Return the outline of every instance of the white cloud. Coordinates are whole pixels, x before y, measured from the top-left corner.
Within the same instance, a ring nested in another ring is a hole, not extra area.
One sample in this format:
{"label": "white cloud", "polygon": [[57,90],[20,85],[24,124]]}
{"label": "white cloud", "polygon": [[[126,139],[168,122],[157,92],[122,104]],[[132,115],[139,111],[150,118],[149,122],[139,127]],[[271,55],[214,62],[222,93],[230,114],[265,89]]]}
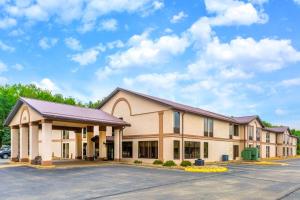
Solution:
{"label": "white cloud", "polygon": [[300,0],[294,0],[295,3],[299,5],[300,5]]}
{"label": "white cloud", "polygon": [[248,79],[253,77],[254,76],[253,73],[246,73],[246,72],[236,68],[232,68],[228,69],[222,69],[220,72],[220,77],[224,79]]}
{"label": "white cloud", "polygon": [[138,85],[143,84],[152,87],[165,89],[169,89],[174,87],[179,80],[183,80],[186,78],[185,76],[178,73],[171,73],[159,74],[153,73],[155,74],[141,74],[134,78],[124,78],[123,80],[125,84],[126,85],[130,87],[130,86],[134,85]]}
{"label": "white cloud", "polygon": [[289,79],[281,81],[280,84],[281,85],[288,87],[296,86],[300,86],[300,78],[292,78],[294,79]]}
{"label": "white cloud", "polygon": [[106,19],[108,20],[103,20],[100,24],[100,26],[98,30],[111,31],[116,31],[117,29],[118,23],[116,19]]}
{"label": "white cloud", "polygon": [[164,5],[163,1],[157,1],[159,0],[155,1],[152,3],[154,10],[158,10],[163,8],[164,6]]}
{"label": "white cloud", "polygon": [[18,19],[31,23],[32,22],[45,22],[51,19],[61,24],[68,24],[74,21],[80,22],[81,26],[80,31],[83,33],[93,29],[97,20],[103,16],[115,12],[121,13],[123,12],[132,13],[137,12],[142,14],[145,13],[150,13],[156,10],[160,9],[164,6],[163,1],[155,0],[111,0],[109,1],[105,0],[101,1],[97,0],[92,0],[88,1],[84,0],[65,0],[62,4],[60,0],[39,0],[33,1],[29,0],[19,1],[2,1],[3,15],[8,17],[0,20],[0,29],[15,26]]}
{"label": "white cloud", "polygon": [[219,26],[222,25],[250,25],[254,23],[266,23],[268,19],[268,16],[261,10],[257,10],[252,3],[235,0],[205,0],[205,4],[207,11],[211,13],[216,14],[216,16],[211,18],[210,20],[210,24]]}
{"label": "white cloud", "polygon": [[34,84],[38,87],[44,89],[57,93],[61,91],[58,87],[52,80],[48,78],[45,78],[40,81],[38,82],[31,82]]}
{"label": "white cloud", "polygon": [[288,113],[286,110],[279,108],[278,107],[275,111],[275,114],[280,116],[285,115]]}
{"label": "white cloud", "polygon": [[6,44],[0,40],[0,49],[4,51],[12,52],[16,49],[15,48]]}
{"label": "white cloud", "polygon": [[24,69],[23,65],[19,64],[19,63],[16,64],[11,67],[15,69],[18,71],[22,71]]}
{"label": "white cloud", "polygon": [[168,35],[160,37],[156,40],[152,40],[148,38],[149,32],[145,32],[140,35],[135,35],[130,38],[128,42],[129,48],[123,52],[119,52],[109,56],[109,60],[106,66],[98,71],[97,74],[102,76],[108,73],[110,73],[115,70],[118,70],[126,68],[143,66],[155,65],[165,63],[168,61],[171,56],[178,55],[184,52],[189,45],[189,40],[185,37],[179,37],[175,35]]}
{"label": "white cloud", "polygon": [[121,48],[122,48],[126,45],[120,40],[115,40],[117,41],[113,41],[106,44],[108,45],[106,45],[108,49]]}
{"label": "white cloud", "polygon": [[73,50],[81,50],[82,48],[82,47],[79,40],[76,39],[72,37],[69,37],[65,39],[65,43],[67,47]]}
{"label": "white cloud", "polygon": [[71,60],[72,60],[78,63],[82,66],[83,66],[95,63],[97,60],[97,56],[98,58],[99,51],[98,51],[94,49],[90,49],[82,53],[76,54],[71,56]]}
{"label": "white cloud", "polygon": [[177,23],[188,17],[188,15],[182,11],[172,17],[171,22],[172,23]]}
{"label": "white cloud", "polygon": [[13,27],[17,25],[17,21],[13,18],[7,18],[9,17],[1,19],[0,20],[0,29],[5,29]]}
{"label": "white cloud", "polygon": [[0,85],[4,85],[7,84],[8,81],[7,78],[3,77],[0,77]]}
{"label": "white cloud", "polygon": [[3,71],[7,71],[7,65],[0,60],[0,73],[5,72]]}
{"label": "white cloud", "polygon": [[45,50],[46,49],[52,48],[53,47],[57,44],[58,40],[57,38],[51,38],[43,37],[43,38],[39,40],[39,46],[43,49]]}
{"label": "white cloud", "polygon": [[23,35],[24,33],[25,32],[21,29],[14,29],[16,30],[12,30],[9,34],[9,36],[17,37]]}
{"label": "white cloud", "polygon": [[256,41],[252,38],[237,38],[232,40],[228,43],[221,43],[216,37],[212,42],[208,44],[202,58],[206,61],[211,62],[219,66],[227,66],[246,69],[262,71],[272,71],[280,69],[284,67],[288,64],[293,63],[300,61],[300,54],[291,44],[291,40],[281,40],[271,39],[267,38]]}

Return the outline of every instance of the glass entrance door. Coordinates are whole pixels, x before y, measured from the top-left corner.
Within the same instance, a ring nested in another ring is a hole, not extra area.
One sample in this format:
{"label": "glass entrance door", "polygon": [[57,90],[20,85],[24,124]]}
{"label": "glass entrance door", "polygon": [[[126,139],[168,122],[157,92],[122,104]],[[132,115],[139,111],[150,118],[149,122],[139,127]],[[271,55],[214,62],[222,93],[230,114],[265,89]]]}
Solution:
{"label": "glass entrance door", "polygon": [[63,153],[63,155],[62,155],[64,159],[69,159],[69,143],[63,143],[63,149],[62,147]]}

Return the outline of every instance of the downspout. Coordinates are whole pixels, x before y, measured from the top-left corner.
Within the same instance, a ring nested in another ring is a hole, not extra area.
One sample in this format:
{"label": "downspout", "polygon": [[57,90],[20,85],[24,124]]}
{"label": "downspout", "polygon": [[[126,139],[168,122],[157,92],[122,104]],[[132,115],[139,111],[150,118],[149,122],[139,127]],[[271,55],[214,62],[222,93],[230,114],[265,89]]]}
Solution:
{"label": "downspout", "polygon": [[180,139],[182,139],[181,143],[182,145],[182,149],[181,156],[182,154],[181,159],[182,157],[181,161],[185,160],[184,159],[184,114],[185,114],[183,111],[182,116],[182,128],[181,126],[182,130],[181,132],[182,138]]}
{"label": "downspout", "polygon": [[244,149],[246,149],[246,125],[244,125]]}

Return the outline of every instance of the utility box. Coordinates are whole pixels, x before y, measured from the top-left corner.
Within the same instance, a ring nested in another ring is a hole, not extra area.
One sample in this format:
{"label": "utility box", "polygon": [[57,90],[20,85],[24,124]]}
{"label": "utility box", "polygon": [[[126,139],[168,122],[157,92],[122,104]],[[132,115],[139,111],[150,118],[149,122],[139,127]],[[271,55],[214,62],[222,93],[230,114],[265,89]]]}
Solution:
{"label": "utility box", "polygon": [[204,166],[205,163],[204,160],[200,159],[199,159],[195,160],[195,161],[194,165],[197,166]]}

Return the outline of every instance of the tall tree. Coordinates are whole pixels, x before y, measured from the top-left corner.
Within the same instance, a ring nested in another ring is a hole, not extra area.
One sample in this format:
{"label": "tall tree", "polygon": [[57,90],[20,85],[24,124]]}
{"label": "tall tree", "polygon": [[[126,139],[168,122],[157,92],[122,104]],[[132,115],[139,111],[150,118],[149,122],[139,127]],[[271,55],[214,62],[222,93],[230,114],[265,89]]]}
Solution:
{"label": "tall tree", "polygon": [[84,104],[78,101],[71,97],[65,97],[61,94],[54,94],[50,91],[39,88],[32,84],[26,85],[19,84],[10,85],[0,86],[0,143],[0,148],[4,144],[10,144],[10,131],[8,127],[4,127],[3,123],[17,101],[21,97],[25,97],[54,102],[87,107],[91,107],[93,108],[99,105],[100,101],[94,102],[96,103],[91,102],[87,104]]}

